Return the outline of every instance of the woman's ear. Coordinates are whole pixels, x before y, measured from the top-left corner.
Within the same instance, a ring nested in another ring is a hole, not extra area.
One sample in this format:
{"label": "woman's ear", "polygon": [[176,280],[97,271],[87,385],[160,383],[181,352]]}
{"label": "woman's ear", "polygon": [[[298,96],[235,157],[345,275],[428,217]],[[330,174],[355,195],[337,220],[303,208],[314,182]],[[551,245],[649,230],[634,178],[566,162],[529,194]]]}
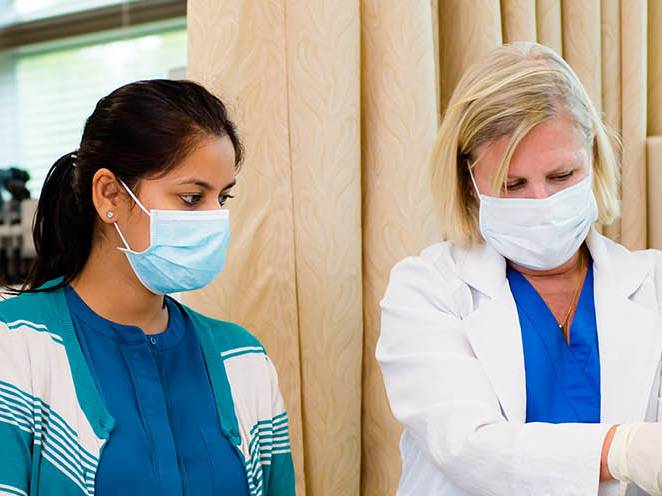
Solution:
{"label": "woman's ear", "polygon": [[107,168],[100,168],[94,175],[92,181],[92,200],[98,215],[102,222],[109,224],[116,222],[121,213],[122,202],[120,196],[122,192],[118,181],[114,174]]}

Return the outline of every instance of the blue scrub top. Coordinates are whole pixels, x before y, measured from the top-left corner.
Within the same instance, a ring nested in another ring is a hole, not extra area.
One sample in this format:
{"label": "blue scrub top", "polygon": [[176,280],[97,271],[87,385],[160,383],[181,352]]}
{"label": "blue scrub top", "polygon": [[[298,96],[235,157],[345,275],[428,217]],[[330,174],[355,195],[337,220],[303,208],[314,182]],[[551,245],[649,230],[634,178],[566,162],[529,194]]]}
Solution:
{"label": "blue scrub top", "polygon": [[523,275],[511,267],[507,269],[508,281],[516,303],[520,323],[526,376],[526,393],[527,399],[526,422],[567,423],[571,422],[600,423],[600,368],[597,329],[594,303],[593,268],[591,263],[586,276],[570,331],[570,342],[569,346],[554,316],[538,293]]}
{"label": "blue scrub top", "polygon": [[143,496],[168,496],[225,494],[241,496],[248,495],[247,480],[243,463],[237,451],[222,433],[212,389],[197,335],[183,309],[172,298],[165,298],[170,320],[167,329],[158,335],[145,335],[139,327],[116,324],[101,317],[89,308],[71,287],[66,287],[66,296],[73,323],[85,357],[108,410],[117,422],[102,453],[96,477],[96,493],[100,496],[114,496],[122,494],[139,494]]}

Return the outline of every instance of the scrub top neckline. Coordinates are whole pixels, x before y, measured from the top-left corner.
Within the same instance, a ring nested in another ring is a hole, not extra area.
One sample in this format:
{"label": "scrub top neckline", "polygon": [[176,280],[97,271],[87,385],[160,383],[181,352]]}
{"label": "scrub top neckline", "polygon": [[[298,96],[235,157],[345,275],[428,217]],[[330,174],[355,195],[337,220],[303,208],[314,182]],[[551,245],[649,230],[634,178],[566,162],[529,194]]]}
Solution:
{"label": "scrub top neckline", "polygon": [[67,299],[70,307],[70,311],[80,319],[87,323],[89,328],[102,335],[121,344],[141,344],[150,343],[152,348],[161,351],[174,348],[180,343],[184,332],[184,326],[176,325],[176,321],[181,321],[185,316],[175,301],[165,295],[165,301],[168,311],[168,324],[165,330],[156,334],[147,334],[138,326],[117,323],[103,317],[90,308],[69,284],[65,289]]}
{"label": "scrub top neckline", "polygon": [[[551,309],[547,304],[542,296],[534,286],[523,273],[509,265],[507,268],[507,276],[508,280],[515,278],[520,286],[528,289],[533,299],[533,303],[543,312],[548,322],[548,327],[558,329],[563,339],[564,345],[568,348],[573,348],[577,337],[574,332],[577,320],[582,320],[581,316],[587,309],[589,295],[585,293],[593,291],[593,261],[590,257],[582,283],[582,286],[575,304],[574,315],[571,321],[569,331],[570,337],[569,341],[560,329],[558,322]],[[528,313],[526,306],[522,309]]]}

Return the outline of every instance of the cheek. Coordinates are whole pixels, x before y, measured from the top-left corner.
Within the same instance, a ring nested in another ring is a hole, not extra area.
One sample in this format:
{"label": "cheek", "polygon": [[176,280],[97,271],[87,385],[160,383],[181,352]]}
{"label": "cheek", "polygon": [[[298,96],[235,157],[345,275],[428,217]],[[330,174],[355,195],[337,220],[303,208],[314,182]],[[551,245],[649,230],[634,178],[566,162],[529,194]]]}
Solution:
{"label": "cheek", "polygon": [[486,195],[493,196],[493,194],[491,186],[488,181],[483,178],[479,177],[475,178],[476,185],[480,194]]}
{"label": "cheek", "polygon": [[[490,196],[501,196],[501,192],[495,190],[493,186],[493,182],[491,177],[485,177],[484,175],[475,178],[478,189],[480,194]],[[473,184],[471,184],[473,190]]]}
{"label": "cheek", "polygon": [[128,220],[127,230],[128,232],[125,236],[132,250],[137,251],[142,251],[149,247],[150,241],[150,228],[149,217],[138,207],[134,207]]}
{"label": "cheek", "polygon": [[[479,162],[472,170],[475,182],[480,194],[491,196],[499,196],[500,192],[493,187],[493,182],[496,172],[496,167],[482,162]],[[470,178],[470,182],[469,184],[473,191],[474,185]]]}
{"label": "cheek", "polygon": [[[181,209],[183,205],[181,199],[164,185],[163,185],[155,181],[153,183],[147,184],[141,196],[141,200],[144,206],[149,210],[153,209],[164,210]],[[141,208],[140,213],[144,214]]]}

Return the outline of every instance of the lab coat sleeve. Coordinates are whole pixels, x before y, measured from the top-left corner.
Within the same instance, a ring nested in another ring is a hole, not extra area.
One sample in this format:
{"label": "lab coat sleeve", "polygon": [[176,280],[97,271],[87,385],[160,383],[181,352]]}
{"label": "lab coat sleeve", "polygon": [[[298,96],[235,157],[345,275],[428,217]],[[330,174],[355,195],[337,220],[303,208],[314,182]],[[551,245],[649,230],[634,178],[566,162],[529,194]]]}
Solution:
{"label": "lab coat sleeve", "polygon": [[406,259],[393,269],[386,293],[381,303],[382,311],[381,333],[375,353],[381,368],[391,409],[395,417],[412,436],[421,449],[453,484],[471,494],[502,496],[542,495],[557,496],[598,495],[600,453],[609,425],[599,424],[557,424],[510,422],[503,416],[497,397],[471,347],[464,331],[458,308],[471,303],[469,289],[456,277],[452,277],[431,260],[419,257]]}

